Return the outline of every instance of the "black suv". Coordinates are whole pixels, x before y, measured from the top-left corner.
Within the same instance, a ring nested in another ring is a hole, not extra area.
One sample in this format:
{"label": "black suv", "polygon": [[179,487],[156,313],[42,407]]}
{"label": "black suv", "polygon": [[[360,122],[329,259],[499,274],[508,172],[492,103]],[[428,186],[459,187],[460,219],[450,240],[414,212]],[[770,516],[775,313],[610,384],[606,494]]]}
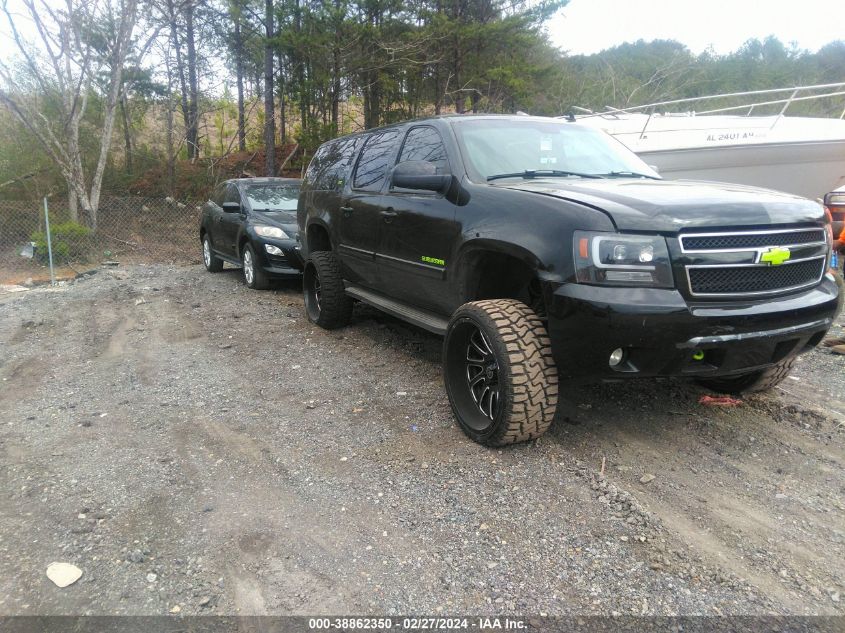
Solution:
{"label": "black suv", "polygon": [[295,212],[301,183],[300,179],[280,178],[245,178],[225,181],[216,188],[211,199],[204,206],[200,224],[200,236],[204,264],[209,273],[222,271],[224,261],[242,267],[246,284],[253,289],[267,289],[270,280],[298,277],[302,270],[302,261],[298,248]]}
{"label": "black suv", "polygon": [[452,408],[463,430],[474,440],[493,446],[535,438],[548,429],[556,408],[559,378],[588,380],[687,375],[718,391],[737,392],[767,389],[785,378],[796,355],[816,346],[830,327],[839,307],[837,283],[829,270],[831,236],[823,208],[816,202],[772,191],[727,184],[663,180],[630,151],[606,134],[569,121],[523,116],[470,116],[436,117],[373,130],[325,143],[315,155],[304,179],[297,220],[305,258],[304,287],[307,315],[325,329],[343,326],[349,321],[355,299],[444,336],[444,378]]}

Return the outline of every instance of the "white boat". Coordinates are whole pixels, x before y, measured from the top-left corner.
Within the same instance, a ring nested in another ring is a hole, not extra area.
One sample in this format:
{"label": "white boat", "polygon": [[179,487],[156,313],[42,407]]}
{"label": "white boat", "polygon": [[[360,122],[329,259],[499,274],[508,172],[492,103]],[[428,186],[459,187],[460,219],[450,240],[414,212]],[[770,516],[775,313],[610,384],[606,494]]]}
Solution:
{"label": "white boat", "polygon": [[[845,82],[811,86],[735,93],[669,101],[623,109],[608,108],[599,113],[577,108],[584,113],[576,117],[580,123],[601,128],[617,138],[667,178],[708,180],[759,186],[815,199],[845,183]],[[844,107],[839,118],[817,118],[787,115],[787,110],[792,103],[832,97],[841,100]],[[699,111],[671,111],[716,99],[745,100],[742,105]],[[753,111],[779,106],[781,111],[773,115],[755,115]]]}

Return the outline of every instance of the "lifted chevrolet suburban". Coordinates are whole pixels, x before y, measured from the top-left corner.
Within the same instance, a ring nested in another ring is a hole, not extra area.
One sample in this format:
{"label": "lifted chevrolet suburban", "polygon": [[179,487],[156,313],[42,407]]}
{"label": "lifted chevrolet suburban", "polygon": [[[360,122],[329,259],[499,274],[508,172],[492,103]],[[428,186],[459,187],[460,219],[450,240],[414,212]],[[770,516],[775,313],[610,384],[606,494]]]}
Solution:
{"label": "lifted chevrolet suburban", "polygon": [[347,325],[355,299],[443,336],[444,381],[455,416],[467,436],[493,447],[538,437],[548,429],[556,409],[559,380],[598,380],[663,376],[688,376],[717,391],[738,393],[770,388],[785,378],[796,356],[819,344],[839,310],[838,285],[829,269],[831,234],[822,205],[779,192],[728,184],[664,180],[625,147],[604,133],[568,121],[524,116],[473,115],[431,118],[385,127],[329,141],[316,152],[304,178],[297,215],[304,260],[304,293],[308,318],[325,329]]}

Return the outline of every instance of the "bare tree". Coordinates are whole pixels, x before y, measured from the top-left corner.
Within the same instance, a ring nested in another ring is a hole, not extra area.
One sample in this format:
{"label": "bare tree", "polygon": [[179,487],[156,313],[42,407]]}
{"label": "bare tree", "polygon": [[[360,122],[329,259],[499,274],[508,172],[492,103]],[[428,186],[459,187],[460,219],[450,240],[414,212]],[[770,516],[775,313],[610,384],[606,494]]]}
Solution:
{"label": "bare tree", "polygon": [[[91,228],[96,228],[100,193],[110,147],[122,82],[123,67],[130,47],[137,18],[137,0],[117,0],[118,4],[111,4],[112,0],[66,0],[59,9],[44,0],[21,0],[27,17],[34,24],[37,37],[37,52],[20,34],[6,0],[2,0],[0,8],[8,21],[16,51],[21,59],[25,72],[35,83],[29,91],[21,89],[16,80],[18,75],[7,63],[0,63],[0,77],[5,85],[0,90],[0,102],[35,136],[61,172],[67,184],[73,213],[76,201],[81,205],[86,221]],[[98,159],[90,180],[86,177],[80,145],[80,127],[91,93],[98,88],[102,91],[104,111]],[[92,41],[93,33],[97,25],[113,20],[115,27],[105,46],[104,55],[98,52]],[[55,102],[60,116],[50,118],[46,108],[47,103]],[[106,71],[104,81],[99,76],[102,71]]]}
{"label": "bare tree", "polygon": [[273,50],[274,24],[274,11],[273,0],[265,0],[265,31],[266,37],[264,51],[264,92],[265,114],[265,170],[267,176],[275,176],[275,118],[273,85],[274,81]]}

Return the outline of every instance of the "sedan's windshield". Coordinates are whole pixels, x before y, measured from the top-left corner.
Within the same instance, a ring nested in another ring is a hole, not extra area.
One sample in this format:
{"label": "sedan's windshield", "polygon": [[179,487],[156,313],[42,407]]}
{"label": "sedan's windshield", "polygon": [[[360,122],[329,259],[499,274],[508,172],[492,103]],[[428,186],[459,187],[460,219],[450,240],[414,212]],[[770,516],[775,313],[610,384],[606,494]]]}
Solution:
{"label": "sedan's windshield", "polygon": [[248,185],[244,190],[250,206],[253,210],[268,211],[295,211],[297,208],[297,203],[299,192],[299,186],[272,184],[256,184]]}
{"label": "sedan's windshield", "polygon": [[479,118],[453,121],[470,176],[473,180],[484,181],[512,177],[619,177],[623,175],[659,178],[657,174],[633,153],[616,140],[603,132],[561,120]]}

